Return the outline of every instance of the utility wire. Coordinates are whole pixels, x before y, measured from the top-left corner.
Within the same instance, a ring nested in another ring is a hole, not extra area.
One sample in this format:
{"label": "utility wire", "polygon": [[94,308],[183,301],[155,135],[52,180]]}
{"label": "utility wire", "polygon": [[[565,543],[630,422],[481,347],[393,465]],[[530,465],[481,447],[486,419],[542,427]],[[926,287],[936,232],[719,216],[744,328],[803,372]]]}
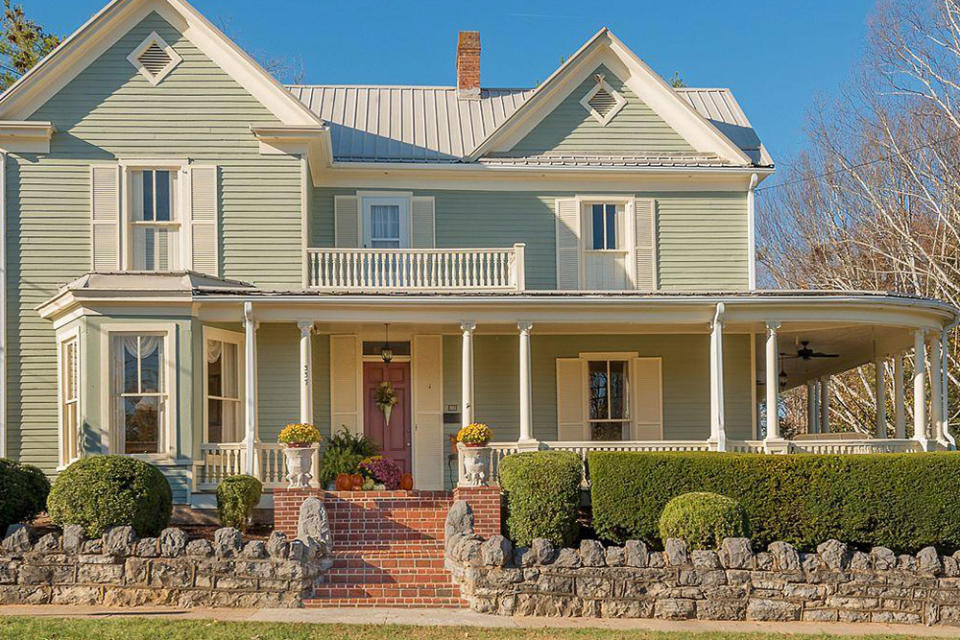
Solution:
{"label": "utility wire", "polygon": [[757,192],[764,191],[801,183],[807,182],[821,178],[826,177],[891,160],[897,157],[900,157],[950,141],[955,139],[960,138],[959,134],[936,140],[908,149],[904,151],[880,157],[870,161],[866,161],[842,168],[811,175],[764,187],[759,187],[754,190]]}

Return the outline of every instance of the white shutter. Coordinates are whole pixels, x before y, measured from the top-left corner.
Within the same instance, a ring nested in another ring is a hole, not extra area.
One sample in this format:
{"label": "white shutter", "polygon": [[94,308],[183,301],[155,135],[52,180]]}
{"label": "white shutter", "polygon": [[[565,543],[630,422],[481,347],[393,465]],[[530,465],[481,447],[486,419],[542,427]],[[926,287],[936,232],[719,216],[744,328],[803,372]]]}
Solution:
{"label": "white shutter", "polygon": [[632,358],[630,374],[632,378],[633,395],[631,411],[633,418],[633,430],[632,439],[642,441],[663,439],[662,416],[662,389],[661,358]]}
{"label": "white shutter", "polygon": [[557,358],[556,363],[557,391],[557,439],[561,441],[581,441],[586,439],[585,433],[586,417],[584,361],[579,358]]}
{"label": "white shutter", "polygon": [[359,200],[357,196],[334,196],[335,246],[343,248],[356,248],[360,246],[360,223]]}
{"label": "white shutter", "polygon": [[215,276],[219,275],[218,226],[219,213],[218,198],[218,168],[214,166],[190,166],[190,221],[191,269],[198,272]]}
{"label": "white shutter", "polygon": [[331,398],[331,432],[336,433],[344,427],[354,434],[363,434],[362,413],[362,396],[360,342],[357,335],[330,335]]}
{"label": "white shutter", "polygon": [[580,282],[581,266],[581,227],[579,205],[577,199],[556,199],[556,220],[557,288],[561,290],[576,290],[581,288]]}
{"label": "white shutter", "polygon": [[412,364],[414,412],[414,464],[415,488],[427,490],[441,490],[445,487],[443,473],[445,458],[444,454],[443,417],[443,362],[442,335],[415,335],[413,341]]}
{"label": "white shutter", "polygon": [[635,288],[646,291],[652,291],[657,290],[656,237],[656,201],[652,199],[635,199],[633,203],[634,217],[634,266]]}
{"label": "white shutter", "polygon": [[412,198],[412,248],[432,248],[436,246],[435,239],[435,201],[433,196],[417,196]]}
{"label": "white shutter", "polygon": [[120,168],[117,164],[110,166],[92,166],[90,174],[91,186],[91,267],[93,271],[103,272],[120,270],[120,216],[121,212],[120,195]]}

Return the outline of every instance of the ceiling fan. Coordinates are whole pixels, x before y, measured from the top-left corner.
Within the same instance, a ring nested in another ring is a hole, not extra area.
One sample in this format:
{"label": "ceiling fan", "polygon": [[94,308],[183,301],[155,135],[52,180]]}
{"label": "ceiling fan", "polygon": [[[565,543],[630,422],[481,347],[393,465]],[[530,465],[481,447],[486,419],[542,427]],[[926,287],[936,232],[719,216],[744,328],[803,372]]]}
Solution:
{"label": "ceiling fan", "polygon": [[816,358],[834,358],[839,357],[839,354],[826,353],[815,351],[809,347],[809,341],[801,341],[795,355],[780,354],[783,358],[800,359],[807,361]]}

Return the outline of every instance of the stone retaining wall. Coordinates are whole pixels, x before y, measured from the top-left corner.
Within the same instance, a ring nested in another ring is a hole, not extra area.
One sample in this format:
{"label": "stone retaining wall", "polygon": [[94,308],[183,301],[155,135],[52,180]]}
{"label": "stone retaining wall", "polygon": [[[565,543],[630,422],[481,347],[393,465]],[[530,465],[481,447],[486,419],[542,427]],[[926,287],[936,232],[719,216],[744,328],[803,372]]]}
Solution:
{"label": "stone retaining wall", "polygon": [[181,607],[297,607],[311,590],[329,563],[325,545],[311,538],[288,540],[282,533],[274,532],[268,540],[244,540],[239,531],[229,528],[217,529],[213,543],[203,539],[189,540],[185,532],[176,528],[165,529],[157,538],[137,538],[131,527],[117,527],[107,530],[101,539],[85,540],[80,526],[67,526],[62,533],[49,533],[37,539],[28,526],[12,525],[0,546],[0,604],[63,604],[115,606],[166,605]]}
{"label": "stone retaining wall", "polygon": [[511,615],[573,616],[728,620],[873,622],[960,625],[960,553],[943,557],[931,546],[914,555],[895,555],[891,550],[877,546],[868,553],[852,550],[842,542],[831,540],[819,545],[816,553],[800,553],[789,543],[775,542],[765,551],[753,552],[749,538],[725,538],[719,551],[689,550],[683,540],[667,539],[664,552],[652,551],[641,541],[629,541],[622,547],[603,547],[598,541],[584,540],[578,548],[556,549],[549,541],[537,538],[529,548],[514,548],[510,541],[498,535],[484,539],[473,533],[471,509],[460,501],[452,506],[446,522],[446,565],[461,588],[462,596],[475,611]]}

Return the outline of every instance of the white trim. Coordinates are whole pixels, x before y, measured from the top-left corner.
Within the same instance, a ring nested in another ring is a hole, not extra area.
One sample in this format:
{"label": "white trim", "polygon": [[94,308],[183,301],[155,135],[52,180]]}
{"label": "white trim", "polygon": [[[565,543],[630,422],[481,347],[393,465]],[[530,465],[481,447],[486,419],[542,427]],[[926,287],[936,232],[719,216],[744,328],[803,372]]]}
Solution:
{"label": "white trim", "polygon": [[309,222],[310,213],[309,208],[310,195],[312,183],[307,180],[310,175],[307,159],[301,156],[301,262],[302,266],[301,273],[302,280],[301,285],[304,289],[309,286],[309,266],[308,262],[309,234],[310,227]]}
{"label": "white trim", "polygon": [[359,242],[361,248],[371,248],[372,240],[370,235],[372,224],[370,218],[372,205],[376,204],[397,205],[399,210],[399,248],[410,248],[412,243],[412,213],[413,197],[412,192],[397,192],[357,191],[360,233]]}
{"label": "white trim", "polygon": [[56,129],[50,121],[0,121],[0,148],[7,152],[22,153],[49,153],[51,139]]}
{"label": "white trim", "polygon": [[202,330],[202,346],[201,353],[203,362],[201,383],[203,388],[203,397],[201,437],[201,443],[209,443],[209,363],[206,356],[207,342],[211,340],[237,345],[237,375],[238,397],[240,405],[239,428],[243,430],[245,423],[245,399],[246,395],[245,384],[245,333],[227,330],[214,327],[204,326]]}
{"label": "white trim", "polygon": [[748,234],[747,244],[748,258],[748,289],[753,290],[757,289],[756,240],[756,223],[755,190],[760,178],[756,172],[751,175],[747,193],[747,212]]}
{"label": "white trim", "polygon": [[78,427],[82,430],[83,418],[82,404],[83,374],[83,362],[79,327],[77,326],[57,334],[57,401],[58,462],[57,471],[61,470],[83,455],[83,443],[78,440],[78,449],[77,456],[67,459],[66,445],[64,437],[64,417],[63,413],[64,401],[64,365],[63,358],[65,345],[72,341],[76,341],[77,379],[77,399],[76,397]]}
{"label": "white trim", "polygon": [[[598,80],[596,86],[587,93],[583,97],[580,101],[581,106],[588,111],[593,118],[602,126],[606,126],[624,107],[627,103],[626,99],[617,91],[604,80],[602,74],[597,74]],[[606,115],[602,115],[593,108],[589,101],[602,89],[613,97],[615,102],[614,106]]]}
{"label": "white trim", "polygon": [[[154,30],[126,58],[151,85],[156,86],[182,62],[182,57],[158,34]],[[155,73],[151,72],[141,61],[140,57],[153,45],[157,45],[170,58],[166,65]]]}

